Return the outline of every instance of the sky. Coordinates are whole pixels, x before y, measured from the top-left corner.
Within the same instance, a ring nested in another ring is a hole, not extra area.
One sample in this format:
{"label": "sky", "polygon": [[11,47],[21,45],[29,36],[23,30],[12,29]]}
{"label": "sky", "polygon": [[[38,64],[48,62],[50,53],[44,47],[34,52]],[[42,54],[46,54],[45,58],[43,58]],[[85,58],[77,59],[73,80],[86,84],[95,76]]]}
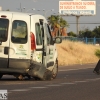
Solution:
{"label": "sky", "polygon": [[[9,9],[11,11],[21,11],[20,9],[20,8],[24,9],[22,11],[24,12],[28,12],[41,14],[45,16],[46,17],[53,15],[54,15],[58,14],[59,10],[59,1],[74,1],[72,0],[0,0],[0,6],[1,6],[3,10],[5,10]],[[93,30],[95,27],[100,25],[100,24],[92,24],[95,23],[100,23],[100,0],[95,0],[96,2],[96,15],[92,16],[81,16],[79,19],[79,23],[85,22],[83,23],[85,24],[80,24],[79,25],[79,30],[83,30],[87,28],[90,28],[88,29]],[[72,23],[76,23],[76,17],[74,16],[64,16],[66,17],[62,17],[69,23],[69,29],[68,27],[67,32],[73,31],[75,33],[77,32],[77,28],[76,24],[70,24]],[[93,0],[81,0],[84,1],[95,1]],[[91,24],[86,24],[84,23],[93,23]],[[32,9],[34,10],[31,10]]]}

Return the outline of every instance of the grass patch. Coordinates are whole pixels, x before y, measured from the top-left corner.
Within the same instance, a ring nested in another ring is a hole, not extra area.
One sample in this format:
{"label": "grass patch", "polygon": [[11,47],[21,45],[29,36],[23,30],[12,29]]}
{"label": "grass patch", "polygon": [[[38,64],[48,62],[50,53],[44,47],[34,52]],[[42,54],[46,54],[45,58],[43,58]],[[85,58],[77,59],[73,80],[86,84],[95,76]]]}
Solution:
{"label": "grass patch", "polygon": [[97,63],[99,59],[95,54],[96,50],[100,48],[99,46],[97,46],[90,44],[86,44],[82,42],[78,42],[68,41],[64,41],[60,44],[56,44],[58,55],[59,65],[68,65],[79,64],[94,63],[96,62]]}

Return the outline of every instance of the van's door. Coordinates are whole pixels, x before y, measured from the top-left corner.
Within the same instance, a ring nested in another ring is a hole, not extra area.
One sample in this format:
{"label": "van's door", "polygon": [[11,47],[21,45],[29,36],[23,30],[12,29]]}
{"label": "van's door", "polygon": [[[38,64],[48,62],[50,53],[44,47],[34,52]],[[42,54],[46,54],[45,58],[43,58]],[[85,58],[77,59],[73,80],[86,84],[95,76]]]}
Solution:
{"label": "van's door", "polygon": [[[36,39],[36,50],[33,55],[33,60],[38,62],[41,63],[43,63],[46,67],[47,65],[47,61],[49,60],[48,55],[49,49],[48,51],[47,43],[47,39],[46,30],[45,23],[46,23],[44,18],[37,16],[34,15],[31,20],[32,24],[31,22],[31,26],[36,26],[35,27],[35,31],[34,29],[33,31],[34,28],[32,27],[31,27],[32,31],[35,35]],[[42,25],[41,23],[40,20],[41,21],[43,21]]]}
{"label": "van's door", "polygon": [[6,13],[0,12],[0,68],[7,68],[8,66],[8,62],[9,58],[8,60],[9,56],[9,38],[10,34],[8,33],[12,32],[10,30],[10,24],[12,16],[12,14],[8,14]]}
{"label": "van's door", "polygon": [[41,63],[42,63],[42,58],[43,46],[43,42],[42,37],[43,39],[42,34],[42,30],[39,20],[39,16],[35,15],[32,15],[31,18],[31,31],[35,36],[36,50],[34,52],[32,58],[33,56],[33,61],[35,61]]}
{"label": "van's door", "polygon": [[55,51],[56,49],[54,44],[53,41],[51,34],[50,29],[48,24],[46,24],[47,32],[46,31],[47,37],[47,42],[49,51],[48,56],[49,58],[47,59],[49,59],[47,64],[47,68],[48,68],[54,65],[55,60],[57,56],[56,52]]}
{"label": "van's door", "polygon": [[10,43],[9,41],[10,46],[9,55],[9,68],[24,69],[29,68],[30,64],[30,47],[31,49],[30,44],[30,16],[27,14],[22,13],[20,14],[13,13],[12,22],[11,28]]}

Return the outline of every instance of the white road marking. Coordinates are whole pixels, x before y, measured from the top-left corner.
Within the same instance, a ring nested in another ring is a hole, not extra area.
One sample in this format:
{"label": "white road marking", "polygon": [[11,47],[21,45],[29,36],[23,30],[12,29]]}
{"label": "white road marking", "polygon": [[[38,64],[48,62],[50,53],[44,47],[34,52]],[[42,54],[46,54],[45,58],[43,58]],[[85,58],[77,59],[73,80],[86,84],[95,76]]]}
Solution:
{"label": "white road marking", "polygon": [[[58,86],[59,87],[65,85],[73,85],[77,83],[81,83],[85,82],[96,81],[100,80],[100,78],[97,78],[93,79],[88,79],[84,80],[80,81],[82,80],[78,81],[77,80],[73,82],[67,82],[56,84],[47,85],[42,87],[28,87],[31,89],[19,89],[9,90],[8,94],[14,92],[12,91],[19,92],[30,91],[32,89],[40,89],[51,87],[57,87]],[[48,86],[49,87],[47,87],[47,86]]]}
{"label": "white road marking", "polygon": [[79,83],[86,82],[88,81],[75,81],[75,83]]}
{"label": "white road marking", "polygon": [[37,88],[37,89],[48,88],[46,87],[29,87],[32,88]]}
{"label": "white road marking", "polygon": [[[16,83],[12,83],[7,82],[5,83],[1,84],[3,85],[15,85]],[[25,84],[23,83],[17,83],[19,85],[21,84]]]}
{"label": "white road marking", "polygon": [[95,81],[100,80],[100,78],[97,78],[93,79],[85,79],[88,81]]}
{"label": "white road marking", "polygon": [[13,92],[7,92],[9,94]]}
{"label": "white road marking", "polygon": [[58,86],[62,86],[58,84],[53,84],[51,85],[45,85],[48,86],[54,86],[52,87],[56,86],[54,87]]}
{"label": "white road marking", "polygon": [[92,68],[93,67],[90,67],[86,68],[80,68],[70,69],[62,70],[58,70],[61,72],[62,71],[66,71],[77,70],[88,69]]}
{"label": "white road marking", "polygon": [[12,90],[9,91],[20,91],[18,92],[22,91],[20,92],[25,91],[29,91],[31,89],[16,89]]}
{"label": "white road marking", "polygon": [[73,81],[76,83],[87,82],[100,80],[100,78],[97,78],[93,79],[87,79],[83,81]]}
{"label": "white road marking", "polygon": [[76,83],[72,83],[68,82],[70,83],[66,82],[64,83],[59,83],[64,85],[68,84],[69,86],[70,84],[74,84]]}

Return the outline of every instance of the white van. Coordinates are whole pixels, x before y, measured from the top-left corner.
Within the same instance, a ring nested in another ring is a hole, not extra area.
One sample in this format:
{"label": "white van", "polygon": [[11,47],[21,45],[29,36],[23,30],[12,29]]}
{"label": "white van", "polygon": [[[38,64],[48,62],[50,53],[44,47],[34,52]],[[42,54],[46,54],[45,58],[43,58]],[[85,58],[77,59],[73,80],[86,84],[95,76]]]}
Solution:
{"label": "white van", "polygon": [[48,23],[44,16],[35,14],[24,13],[20,12],[1,11],[0,12],[0,79],[1,79],[3,75],[13,75],[17,78],[22,79],[27,76],[28,78],[35,77],[33,78],[38,78],[44,80],[45,80],[49,77],[50,78],[56,78],[56,77],[58,70],[58,66],[57,51],[55,45],[55,43],[61,43],[61,39],[56,37],[54,41],[53,38],[52,38]]}

